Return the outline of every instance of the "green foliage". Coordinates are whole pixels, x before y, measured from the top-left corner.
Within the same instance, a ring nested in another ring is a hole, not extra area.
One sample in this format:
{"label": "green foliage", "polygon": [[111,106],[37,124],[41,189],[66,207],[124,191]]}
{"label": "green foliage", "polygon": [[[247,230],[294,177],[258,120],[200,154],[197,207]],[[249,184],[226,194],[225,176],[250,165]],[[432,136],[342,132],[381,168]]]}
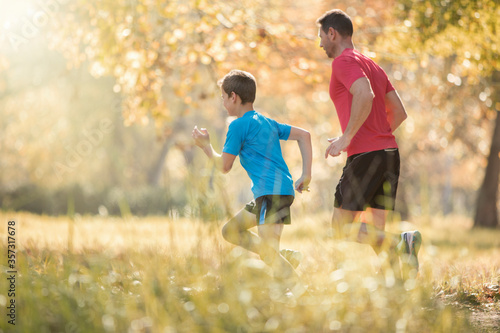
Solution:
{"label": "green foliage", "polygon": [[[124,94],[124,117],[127,124],[138,122],[151,114],[160,127],[174,128],[173,124],[176,119],[187,117],[191,109],[200,107],[204,99],[216,97],[216,80],[230,69],[242,65],[247,69],[257,62],[266,63],[280,37],[291,36],[292,26],[279,20],[281,1],[266,1],[258,4],[248,1],[236,3],[209,0],[171,1],[135,1],[78,1],[67,6],[72,16],[61,15],[56,23],[54,46],[65,54],[71,66],[79,66],[85,60],[90,61],[90,72],[95,76],[112,75],[116,80],[114,91]],[[284,66],[276,62],[273,66]],[[292,42],[297,44],[295,37]]]}
{"label": "green foliage", "polygon": [[405,28],[411,33],[412,37],[409,46],[416,55],[422,52],[429,52],[433,55],[447,57],[455,57],[455,62],[462,65],[464,71],[463,75],[470,75],[488,77],[495,71],[500,70],[500,62],[498,55],[500,48],[500,23],[498,19],[500,8],[498,1],[490,0],[467,0],[457,1],[423,0],[419,1],[401,0],[398,12],[399,19],[404,20]]}
{"label": "green foliage", "polygon": [[[413,152],[407,159],[406,165],[419,165],[414,170],[421,178],[434,184],[440,183],[443,190],[435,201],[445,208],[452,196],[459,198],[461,190],[455,187],[477,189],[483,175],[479,170],[486,168],[492,133],[492,120],[496,118],[499,109],[497,80],[495,76],[500,68],[498,53],[500,46],[499,34],[500,24],[498,19],[500,8],[497,1],[482,0],[472,1],[438,1],[430,0],[412,1],[395,1],[394,19],[386,22],[382,33],[377,37],[376,48],[381,51],[376,54],[388,61],[391,69],[389,75],[407,107],[409,117],[403,126],[406,131],[399,141],[401,150]],[[449,170],[467,169],[467,161],[471,155],[475,156],[468,172],[468,185],[465,185],[463,177],[445,176],[436,177],[432,175],[436,160],[440,159],[443,163],[437,167]],[[485,182],[498,183],[491,175]],[[429,192],[431,196],[440,191],[434,188]],[[468,197],[475,198],[471,193]]]}
{"label": "green foliage", "polygon": [[[239,67],[255,73],[259,86],[257,109],[279,120],[311,130],[315,156],[312,190],[302,204],[313,212],[331,208],[333,189],[341,171],[342,159],[324,161],[321,157],[328,139],[341,133],[328,95],[329,63],[318,44],[315,20],[324,10],[337,6],[348,11],[355,23],[355,45],[382,64],[405,102],[410,117],[396,133],[403,157],[403,175],[399,193],[405,196],[411,213],[440,211],[445,207],[465,213],[471,211],[480,173],[489,144],[487,140],[490,121],[496,113],[493,109],[496,92],[483,75],[495,64],[498,6],[495,1],[401,1],[402,7],[395,5],[396,1],[302,2],[275,0],[228,2],[209,0],[193,1],[79,1],[61,3],[37,38],[22,46],[21,52],[0,55],[0,107],[2,118],[1,135],[3,208],[66,214],[71,184],[78,183],[83,190],[73,193],[77,212],[95,214],[102,203],[112,215],[130,211],[142,214],[148,205],[156,212],[165,212],[162,202],[187,215],[219,218],[243,203],[241,179],[233,176],[237,170],[231,171],[231,187],[241,187],[224,196],[222,186],[214,190],[189,179],[184,170],[193,163],[182,155],[191,149],[190,131],[195,124],[210,129],[214,140],[223,140],[227,124],[215,81],[229,69]],[[293,176],[300,175],[300,159],[295,146],[284,144],[284,154]],[[157,183],[166,193],[146,195],[141,192],[151,175],[159,175]],[[202,155],[190,177],[203,178],[210,169],[203,166],[206,161]],[[100,130],[101,120],[112,121],[113,129],[89,140],[88,135]],[[159,158],[161,145],[169,148],[164,161]],[[461,10],[462,26],[455,18],[457,10]],[[132,186],[139,191],[137,195],[127,194]],[[401,16],[392,15],[394,8],[399,8]],[[476,29],[469,33],[467,23]],[[433,37],[425,43],[422,36]],[[433,8],[425,17],[426,7]],[[45,44],[56,51],[48,51]]]}

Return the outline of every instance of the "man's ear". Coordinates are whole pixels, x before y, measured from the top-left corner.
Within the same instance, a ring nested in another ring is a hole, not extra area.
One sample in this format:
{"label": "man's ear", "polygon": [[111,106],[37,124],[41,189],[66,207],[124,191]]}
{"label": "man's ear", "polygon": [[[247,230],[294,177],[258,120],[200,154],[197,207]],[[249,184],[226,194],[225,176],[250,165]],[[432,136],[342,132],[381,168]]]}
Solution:
{"label": "man's ear", "polygon": [[331,40],[335,39],[337,33],[335,29],[333,27],[329,27],[328,32],[327,36],[328,34],[328,36]]}

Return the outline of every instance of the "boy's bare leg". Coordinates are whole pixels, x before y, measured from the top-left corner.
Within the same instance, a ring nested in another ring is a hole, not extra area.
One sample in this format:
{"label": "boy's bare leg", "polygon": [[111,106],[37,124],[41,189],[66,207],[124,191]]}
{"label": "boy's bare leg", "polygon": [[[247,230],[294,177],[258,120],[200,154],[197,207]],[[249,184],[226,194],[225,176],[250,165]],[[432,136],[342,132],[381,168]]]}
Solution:
{"label": "boy's bare leg", "polygon": [[291,265],[280,253],[279,245],[281,236],[284,226],[283,224],[277,224],[271,223],[258,226],[258,233],[262,240],[262,244],[260,256],[262,260],[275,270],[275,275],[279,278],[285,279],[294,278],[296,275],[295,271]]}
{"label": "boy's bare leg", "polygon": [[289,288],[289,289],[295,297],[299,297],[305,293],[307,288],[303,284],[293,267],[281,254],[279,248],[280,240],[284,225],[275,223],[269,223],[269,224],[258,225],[258,231],[263,243],[260,255],[262,260],[272,268],[275,277],[280,280],[284,287]]}
{"label": "boy's bare leg", "polygon": [[242,209],[222,227],[222,234],[225,240],[235,245],[240,246],[259,255],[259,248],[261,243],[261,239],[256,233],[247,230],[257,225],[255,215],[244,209]]}
{"label": "boy's bare leg", "polygon": [[298,276],[289,262],[280,254],[279,249],[280,240],[284,225],[282,224],[266,224],[258,226],[258,235],[248,229],[257,225],[255,215],[243,209],[237,213],[238,214],[225,224],[222,230],[223,237],[229,242],[233,244],[244,248],[259,255],[263,261],[271,267],[276,277],[289,283],[293,286],[299,281]]}
{"label": "boy's bare leg", "polygon": [[259,255],[263,261],[274,269],[278,269],[277,273],[280,277],[291,276],[295,273],[292,267],[287,260],[280,255],[279,250],[279,244],[283,228],[283,224],[266,224],[258,226],[258,235],[248,229],[257,226],[255,215],[243,209],[240,212],[225,224],[222,230],[223,237],[229,242],[233,244],[244,248]]}

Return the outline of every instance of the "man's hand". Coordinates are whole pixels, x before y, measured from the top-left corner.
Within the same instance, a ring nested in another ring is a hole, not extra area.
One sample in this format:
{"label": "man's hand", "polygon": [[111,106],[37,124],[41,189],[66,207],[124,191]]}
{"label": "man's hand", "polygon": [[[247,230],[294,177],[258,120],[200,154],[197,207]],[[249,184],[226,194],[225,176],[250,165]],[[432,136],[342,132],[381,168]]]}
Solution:
{"label": "man's hand", "polygon": [[328,139],[330,143],[325,152],[325,160],[328,156],[332,156],[334,157],[338,156],[344,151],[346,151],[350,143],[344,136]]}
{"label": "man's hand", "polygon": [[205,150],[206,148],[210,146],[210,137],[208,132],[206,128],[203,128],[199,129],[195,126],[192,132],[192,136],[194,140],[196,145]]}
{"label": "man's hand", "polygon": [[369,80],[365,77],[361,77],[354,82],[349,90],[353,97],[352,99],[351,112],[348,124],[343,132],[343,135],[337,138],[327,139],[331,143],[325,153],[325,160],[329,156],[339,156],[344,151],[346,151],[352,140],[371,112],[374,96]]}

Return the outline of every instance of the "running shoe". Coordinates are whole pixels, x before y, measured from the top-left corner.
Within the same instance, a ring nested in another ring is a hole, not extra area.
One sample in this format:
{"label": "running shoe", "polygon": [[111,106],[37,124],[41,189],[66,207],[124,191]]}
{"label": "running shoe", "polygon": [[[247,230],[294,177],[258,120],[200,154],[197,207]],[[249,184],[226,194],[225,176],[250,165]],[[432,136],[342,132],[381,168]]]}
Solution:
{"label": "running shoe", "polygon": [[302,255],[299,251],[295,251],[290,249],[282,249],[281,251],[280,249],[280,254],[289,262],[294,269],[296,269],[299,265],[302,259]]}
{"label": "running shoe", "polygon": [[401,240],[397,247],[397,250],[400,255],[402,262],[403,266],[418,271],[419,269],[418,254],[422,241],[422,237],[420,231],[410,231],[401,233]]}

